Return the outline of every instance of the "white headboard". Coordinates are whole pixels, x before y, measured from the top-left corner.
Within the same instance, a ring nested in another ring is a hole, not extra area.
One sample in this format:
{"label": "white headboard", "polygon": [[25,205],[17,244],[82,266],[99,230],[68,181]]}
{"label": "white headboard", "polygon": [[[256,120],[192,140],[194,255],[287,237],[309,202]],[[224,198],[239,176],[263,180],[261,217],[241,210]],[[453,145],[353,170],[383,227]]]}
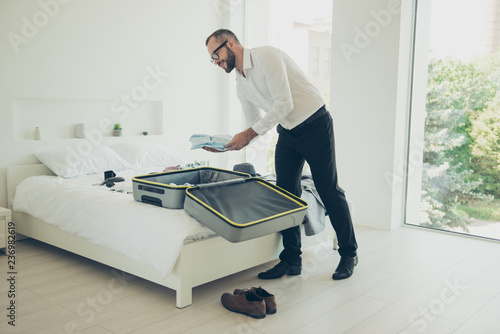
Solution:
{"label": "white headboard", "polygon": [[7,166],[7,191],[8,207],[12,210],[12,206],[16,188],[19,183],[25,179],[31,176],[44,175],[55,175],[50,169],[43,164],[29,164],[29,165]]}

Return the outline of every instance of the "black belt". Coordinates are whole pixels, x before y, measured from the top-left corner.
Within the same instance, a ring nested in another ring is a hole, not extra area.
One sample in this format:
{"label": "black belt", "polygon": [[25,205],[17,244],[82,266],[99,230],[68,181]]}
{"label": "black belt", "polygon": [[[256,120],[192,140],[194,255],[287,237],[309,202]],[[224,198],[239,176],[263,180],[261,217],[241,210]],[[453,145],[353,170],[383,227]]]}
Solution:
{"label": "black belt", "polygon": [[298,125],[291,130],[299,129],[309,124],[328,113],[328,112],[325,107],[326,106],[322,106],[322,107],[315,112],[315,113]]}

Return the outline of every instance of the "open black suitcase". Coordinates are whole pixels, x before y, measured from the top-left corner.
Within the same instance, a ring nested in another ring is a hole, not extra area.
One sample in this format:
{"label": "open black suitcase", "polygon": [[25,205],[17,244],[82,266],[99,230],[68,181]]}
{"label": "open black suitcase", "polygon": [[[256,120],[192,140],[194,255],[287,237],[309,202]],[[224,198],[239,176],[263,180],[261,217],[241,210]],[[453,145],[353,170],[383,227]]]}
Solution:
{"label": "open black suitcase", "polygon": [[236,179],[251,178],[249,174],[209,167],[198,167],[194,168],[155,173],[135,177],[132,179],[133,187],[133,195],[135,200],[142,202],[165,207],[171,209],[182,209],[184,206],[184,201],[186,193],[186,189],[198,185],[219,182]]}
{"label": "open black suitcase", "polygon": [[[185,211],[203,224],[230,242],[239,242],[277,232],[301,224],[304,218],[307,207],[307,203],[296,196],[273,184],[262,179],[251,177],[247,174],[208,167],[201,167],[188,170],[174,171],[137,177],[133,178],[135,199],[147,203],[164,206],[164,200],[158,200],[162,196],[178,206],[180,202],[178,195],[172,196],[166,194],[181,190],[171,185],[173,179],[184,181],[190,173],[194,182],[182,188],[185,194],[182,200]],[[216,172],[216,176],[212,175],[213,182],[201,182],[208,180],[203,177],[196,179],[195,174],[211,173]],[[154,191],[163,190],[162,195],[157,193],[144,195],[153,186]],[[160,183],[168,179],[168,185]],[[151,200],[152,196],[156,200]]]}

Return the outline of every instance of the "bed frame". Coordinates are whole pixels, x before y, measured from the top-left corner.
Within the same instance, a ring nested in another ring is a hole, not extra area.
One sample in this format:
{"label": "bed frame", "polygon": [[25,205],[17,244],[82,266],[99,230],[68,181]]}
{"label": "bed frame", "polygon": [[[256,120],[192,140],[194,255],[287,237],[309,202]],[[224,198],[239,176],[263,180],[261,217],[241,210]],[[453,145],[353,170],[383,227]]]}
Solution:
{"label": "bed frame", "polygon": [[[140,263],[120,254],[89,242],[83,238],[64,231],[53,225],[48,224],[28,214],[13,211],[12,218],[16,225],[16,232],[21,234],[112,267],[156,283],[176,291],[176,307],[181,308],[192,305],[192,288],[238,272],[276,259],[281,251],[281,234],[276,233],[239,243],[231,243],[218,236],[184,244],[182,250],[172,271],[168,276],[164,277],[151,266]],[[16,186],[27,177],[38,175],[54,175],[54,173],[43,164],[7,166],[7,184],[8,204],[11,210]],[[303,237],[302,242],[304,249],[320,243],[333,240],[334,250],[336,246],[333,230],[327,226],[323,232],[314,236]]]}

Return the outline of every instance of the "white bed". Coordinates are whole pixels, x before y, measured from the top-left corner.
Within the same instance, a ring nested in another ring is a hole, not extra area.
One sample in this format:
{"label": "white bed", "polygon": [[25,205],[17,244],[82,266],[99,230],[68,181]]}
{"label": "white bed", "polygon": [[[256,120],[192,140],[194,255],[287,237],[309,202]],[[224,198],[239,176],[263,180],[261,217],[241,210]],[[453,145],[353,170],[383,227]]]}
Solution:
{"label": "white bed", "polygon": [[[180,308],[186,307],[192,303],[192,288],[197,286],[275,259],[281,250],[281,237],[277,233],[239,243],[231,243],[222,238],[211,233],[205,233],[203,229],[193,228],[195,235],[188,237],[189,241],[181,242],[178,255],[174,254],[175,258],[170,266],[163,268],[126,254],[97,244],[93,241],[89,241],[88,236],[79,236],[64,230],[53,224],[46,222],[27,213],[13,210],[13,220],[16,224],[16,229],[18,233],[88,258],[151,281],[176,291],[176,306]],[[48,175],[54,175],[51,169],[42,164],[11,166],[7,168],[8,203],[10,208],[14,208],[13,202],[17,185],[31,176]],[[322,233],[302,238],[304,248],[333,239],[333,232],[331,228],[326,228]],[[140,203],[136,203],[153,210],[169,210]],[[116,196],[128,196],[133,202],[132,195],[118,194],[112,194]],[[178,212],[183,220],[184,210],[172,210]],[[152,236],[156,231],[148,231]]]}

